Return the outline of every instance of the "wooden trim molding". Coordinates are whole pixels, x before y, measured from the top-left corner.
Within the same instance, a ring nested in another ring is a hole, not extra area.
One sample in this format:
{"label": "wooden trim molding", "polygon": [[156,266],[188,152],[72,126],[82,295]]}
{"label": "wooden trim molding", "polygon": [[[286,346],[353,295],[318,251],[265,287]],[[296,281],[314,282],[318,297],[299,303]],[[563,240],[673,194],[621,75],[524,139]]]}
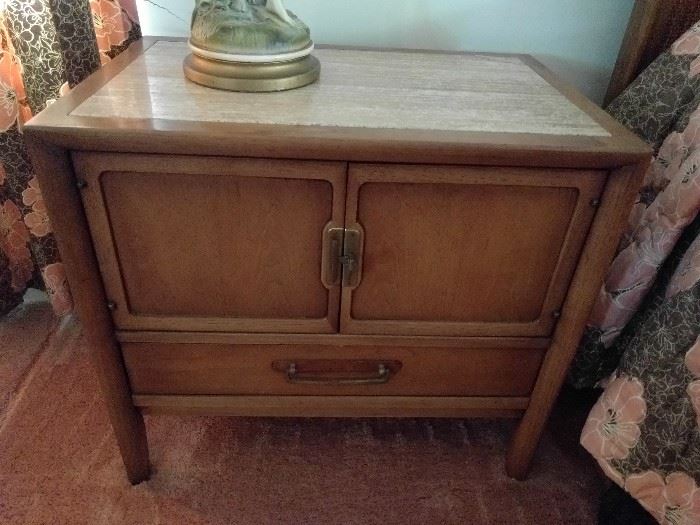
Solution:
{"label": "wooden trim molding", "polygon": [[529,398],[433,397],[384,397],[356,396],[332,397],[308,396],[162,396],[134,395],[133,402],[145,414],[190,415],[210,415],[272,417],[368,417],[376,418],[389,417],[403,418],[408,417],[446,417],[455,418],[478,417],[520,417],[529,404]]}
{"label": "wooden trim molding", "polygon": [[382,345],[387,346],[442,347],[459,348],[521,348],[544,349],[550,347],[551,339],[547,338],[516,337],[508,338],[484,337],[436,337],[402,336],[327,334],[283,334],[187,332],[137,331],[117,331],[116,336],[120,343],[162,343],[185,344],[270,345],[296,344],[300,345],[372,346]]}

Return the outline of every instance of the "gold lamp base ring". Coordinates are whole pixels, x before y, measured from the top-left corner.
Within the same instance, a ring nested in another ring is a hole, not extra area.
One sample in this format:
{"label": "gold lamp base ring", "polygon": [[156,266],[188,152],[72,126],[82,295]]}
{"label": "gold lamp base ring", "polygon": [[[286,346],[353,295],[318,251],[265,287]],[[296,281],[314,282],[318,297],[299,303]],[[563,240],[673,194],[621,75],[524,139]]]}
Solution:
{"label": "gold lamp base ring", "polygon": [[321,64],[314,56],[310,55],[294,60],[282,62],[256,63],[221,61],[203,57],[192,53],[184,60],[184,73],[188,79],[198,84],[217,89],[232,91],[249,92],[272,92],[296,89],[310,84],[316,81],[320,76]]}

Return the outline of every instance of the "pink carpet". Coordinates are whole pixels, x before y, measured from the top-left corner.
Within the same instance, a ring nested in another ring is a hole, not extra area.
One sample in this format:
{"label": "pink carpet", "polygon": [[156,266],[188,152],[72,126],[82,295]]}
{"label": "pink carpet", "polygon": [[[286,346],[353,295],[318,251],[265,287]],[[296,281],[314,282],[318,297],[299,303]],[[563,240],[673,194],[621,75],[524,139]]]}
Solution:
{"label": "pink carpet", "polygon": [[514,422],[469,420],[293,420],[155,417],[146,419],[155,474],[150,481],[134,488],[127,483],[88,358],[88,350],[77,322],[55,322],[45,304],[24,306],[0,322],[0,521],[3,525],[122,524],[387,524],[594,524],[601,482],[590,459],[576,446],[576,436],[582,420],[568,411],[557,416],[543,442],[530,480],[524,483],[508,480],[504,473],[504,453]]}

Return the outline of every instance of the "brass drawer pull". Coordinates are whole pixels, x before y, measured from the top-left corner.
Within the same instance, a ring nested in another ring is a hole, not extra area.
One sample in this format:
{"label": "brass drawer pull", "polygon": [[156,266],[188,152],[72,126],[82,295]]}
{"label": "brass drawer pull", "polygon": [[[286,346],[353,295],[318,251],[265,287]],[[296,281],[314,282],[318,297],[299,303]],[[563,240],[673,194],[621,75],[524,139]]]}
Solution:
{"label": "brass drawer pull", "polygon": [[339,385],[356,385],[379,384],[385,384],[390,380],[391,372],[389,368],[383,364],[378,364],[376,375],[365,377],[333,377],[307,373],[303,374],[298,372],[295,363],[291,363],[288,368],[287,373],[287,379],[290,383],[297,384]]}
{"label": "brass drawer pull", "polygon": [[287,360],[272,362],[273,369],[284,374],[286,379],[289,383],[303,385],[327,385],[331,386],[354,385],[379,385],[388,383],[391,378],[401,370],[403,364],[399,361],[347,360]]}

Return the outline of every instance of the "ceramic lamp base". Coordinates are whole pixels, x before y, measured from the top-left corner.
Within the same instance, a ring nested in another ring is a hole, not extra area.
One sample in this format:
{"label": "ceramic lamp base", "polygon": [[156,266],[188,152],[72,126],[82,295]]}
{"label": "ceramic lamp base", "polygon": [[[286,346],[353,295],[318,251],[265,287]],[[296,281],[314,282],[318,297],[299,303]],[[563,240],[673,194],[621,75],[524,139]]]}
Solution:
{"label": "ceramic lamp base", "polygon": [[298,59],[289,61],[264,63],[224,61],[205,58],[193,53],[184,60],[184,71],[187,78],[195,83],[209,87],[223,90],[247,92],[271,92],[289,90],[299,88],[315,82],[320,76],[321,64],[314,56],[308,55]]}

